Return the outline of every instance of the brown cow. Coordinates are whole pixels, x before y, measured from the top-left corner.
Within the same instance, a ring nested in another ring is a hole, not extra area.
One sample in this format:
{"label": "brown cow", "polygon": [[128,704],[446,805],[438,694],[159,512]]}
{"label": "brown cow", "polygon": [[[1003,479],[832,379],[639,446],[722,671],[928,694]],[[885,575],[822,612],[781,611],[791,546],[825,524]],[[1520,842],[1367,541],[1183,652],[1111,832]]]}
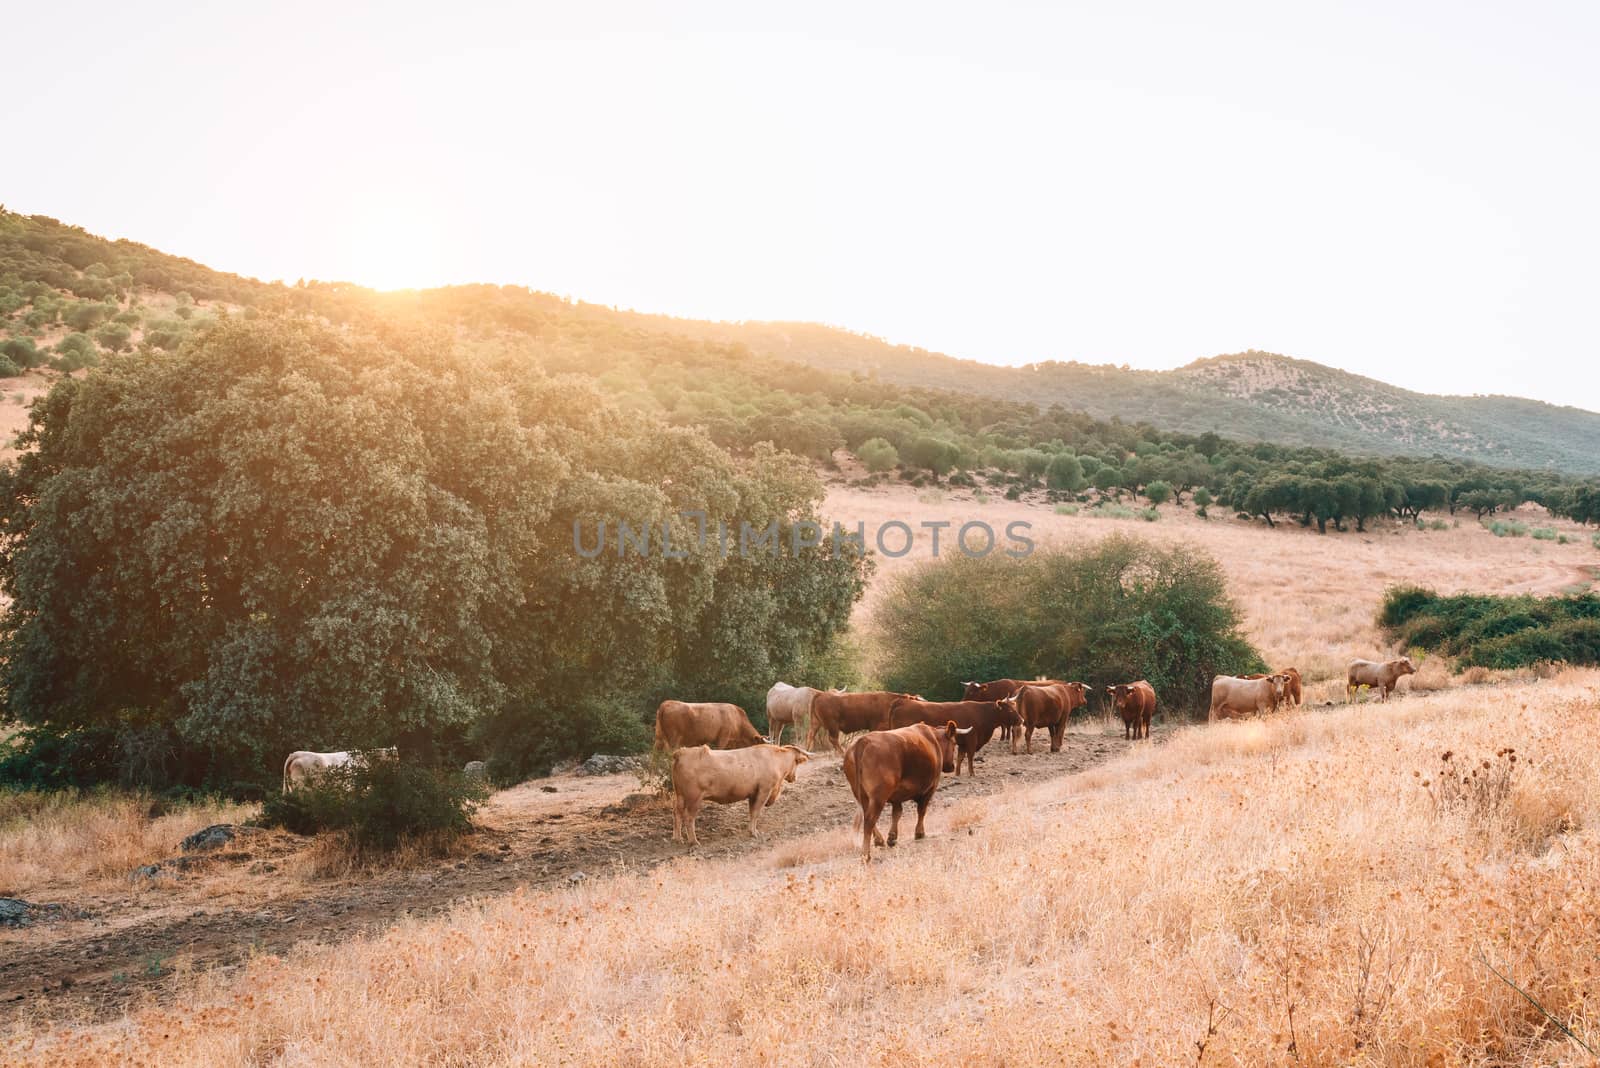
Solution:
{"label": "brown cow", "polygon": [[[1028,685],[1050,685],[1055,684],[1066,685],[1060,680],[1039,678],[1032,680],[1002,679],[985,682],[968,681],[963,683],[963,701],[999,701],[1005,698],[1014,696],[1021,687]],[[1014,740],[1013,729],[1009,726],[1001,728],[1001,740]]]}
{"label": "brown cow", "polygon": [[[1288,679],[1284,692],[1284,701],[1295,706],[1300,706],[1303,702],[1303,692],[1301,675],[1295,667],[1289,667],[1273,673],[1285,675]],[[1257,679],[1269,677],[1258,673],[1238,676],[1247,679]]]}
{"label": "brown cow", "polygon": [[690,703],[668,699],[658,707],[655,726],[655,747],[669,752],[678,748],[705,745],[720,749],[737,748],[760,744],[765,740],[755,728],[742,708],[731,703]]}
{"label": "brown cow", "polygon": [[1156,695],[1152,685],[1145,680],[1139,680],[1133,683],[1108,686],[1105,692],[1108,706],[1116,710],[1124,723],[1126,739],[1130,737],[1134,740],[1149,737],[1152,718],[1156,707]]}
{"label": "brown cow", "polygon": [[[1087,688],[1083,682],[1027,684],[1017,690],[1014,697],[1023,726],[1026,751],[1031,754],[1031,737],[1036,728],[1044,728],[1049,730],[1051,753],[1059,752],[1062,746],[1064,733],[1073,711],[1087,704]],[[1012,754],[1017,753],[1017,736],[1012,734]]]}
{"label": "brown cow", "polygon": [[1005,725],[1019,726],[1021,722],[1013,697],[997,701],[929,702],[914,698],[905,698],[895,701],[891,710],[891,726],[902,727],[921,722],[936,726],[953,721],[960,728],[971,728],[970,733],[963,733],[956,765],[956,775],[960,773],[962,759],[966,761],[969,775],[975,773],[973,764],[976,753],[992,738],[996,730]]}
{"label": "brown cow", "polygon": [[1215,722],[1220,719],[1251,714],[1260,715],[1275,711],[1284,697],[1289,676],[1282,674],[1275,674],[1256,678],[1220,675],[1213,678],[1208,722]]}
{"label": "brown cow", "polygon": [[[924,819],[942,774],[954,772],[957,746],[966,731],[951,721],[940,728],[920,723],[898,729],[868,732],[855,740],[843,758],[842,771],[861,809],[864,862],[870,863],[873,842],[893,847],[898,839],[898,825],[904,802],[913,800],[917,806],[916,840],[925,837]],[[892,806],[891,824],[887,842],[877,830],[877,823],[885,804]]]}
{"label": "brown cow", "polygon": [[1417,669],[1408,656],[1382,663],[1361,659],[1352,660],[1347,669],[1347,697],[1352,698],[1360,685],[1370,686],[1377,690],[1382,701],[1387,701],[1389,692],[1395,689],[1400,678],[1415,673]]}
{"label": "brown cow", "polygon": [[672,777],[674,822],[673,841],[686,841],[691,847],[697,844],[696,821],[700,806],[707,801],[720,804],[749,803],[749,834],[756,837],[756,818],[761,808],[772,805],[780,795],[785,782],[795,782],[797,766],[807,761],[810,754],[796,746],[759,745],[733,750],[714,750],[705,745],[678,749],[672,755]]}
{"label": "brown cow", "polygon": [[825,732],[834,749],[840,753],[844,751],[840,741],[840,734],[868,730],[884,730],[890,727],[889,717],[892,704],[897,700],[915,695],[881,691],[847,693],[830,691],[817,694],[811,705],[811,723],[807,738],[807,748],[815,749],[818,734]]}

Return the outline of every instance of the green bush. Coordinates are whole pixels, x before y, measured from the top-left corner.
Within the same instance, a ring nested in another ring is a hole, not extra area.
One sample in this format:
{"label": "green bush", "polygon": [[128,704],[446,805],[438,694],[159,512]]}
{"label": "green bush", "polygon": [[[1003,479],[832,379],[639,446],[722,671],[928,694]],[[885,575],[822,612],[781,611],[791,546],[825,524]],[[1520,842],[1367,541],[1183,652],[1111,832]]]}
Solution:
{"label": "green bush", "polygon": [[1423,648],[1459,658],[1460,665],[1506,669],[1525,666],[1541,661],[1561,661],[1574,664],[1600,664],[1600,596],[1586,593],[1555,597],[1464,594],[1444,596],[1420,587],[1395,587],[1387,592],[1377,620],[1382,628],[1409,647]]}
{"label": "green bush", "polygon": [[131,330],[126,324],[115,322],[109,322],[99,327],[96,331],[94,336],[99,345],[112,352],[117,352],[127,348],[131,337]]}
{"label": "green bush", "polygon": [[1079,513],[1080,509],[1079,505],[1072,503],[1057,504],[1054,510],[1056,514],[1072,516]]}
{"label": "green bush", "polygon": [[69,373],[85,367],[95,366],[99,360],[98,348],[93,340],[81,332],[74,332],[61,339],[56,345],[57,358],[50,365],[58,370]]}
{"label": "green bush", "polygon": [[7,358],[20,368],[26,369],[42,365],[46,360],[46,356],[36,346],[32,338],[14,337],[0,341],[0,354]]}
{"label": "green bush", "polygon": [[1193,494],[1196,515],[1203,519],[1208,518],[1208,508],[1215,501],[1212,494],[1204,485],[1196,488]]}
{"label": "green bush", "polygon": [[1592,535],[1591,542],[1594,548],[1600,551],[1600,531],[1597,531]]}
{"label": "green bush", "polygon": [[1531,533],[1532,538],[1537,540],[1554,541],[1557,539],[1557,532],[1552,528],[1534,528]]}
{"label": "green bush", "polygon": [[1221,568],[1212,558],[1188,546],[1163,548],[1136,537],[1116,533],[1087,550],[1042,548],[1019,560],[996,552],[984,557],[948,556],[891,577],[877,613],[881,684],[888,688],[922,693],[931,698],[957,698],[962,680],[1038,676],[1080,679],[1094,686],[1145,678],[1156,688],[1162,709],[1204,712],[1213,675],[1261,670],[1264,662],[1239,631],[1239,612],[1227,595]]}
{"label": "green bush", "polygon": [[899,462],[898,450],[892,444],[882,437],[874,437],[862,443],[856,453],[869,472],[877,473],[886,472],[895,468]]}
{"label": "green bush", "polygon": [[487,794],[487,787],[459,772],[436,769],[394,759],[376,759],[367,764],[351,764],[325,772],[288,794],[274,793],[266,798],[258,822],[263,826],[280,827],[302,835],[332,830],[346,833],[359,848],[383,851],[392,850],[408,839],[446,839],[471,831],[471,814]]}
{"label": "green bush", "polygon": [[1145,488],[1144,495],[1153,505],[1159,505],[1171,499],[1173,495],[1172,487],[1164,481],[1157,480],[1149,483]]}
{"label": "green bush", "polygon": [[18,367],[9,357],[0,355],[0,378],[16,377],[22,374],[22,368]]}
{"label": "green bush", "polygon": [[1155,522],[1159,520],[1160,516],[1157,509],[1153,506],[1142,510],[1137,513],[1140,518],[1148,522]]}
{"label": "green bush", "polygon": [[1526,524],[1515,520],[1493,520],[1484,525],[1495,537],[1522,537],[1527,535],[1528,531]]}

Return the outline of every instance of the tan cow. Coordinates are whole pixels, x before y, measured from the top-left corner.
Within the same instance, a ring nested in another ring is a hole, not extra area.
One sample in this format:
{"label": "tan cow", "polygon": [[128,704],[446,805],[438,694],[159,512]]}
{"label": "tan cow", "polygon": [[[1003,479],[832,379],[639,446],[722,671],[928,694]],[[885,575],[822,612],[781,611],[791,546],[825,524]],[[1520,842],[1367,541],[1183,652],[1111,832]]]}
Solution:
{"label": "tan cow", "polygon": [[[802,734],[802,725],[810,719],[813,701],[823,691],[807,686],[794,686],[780,681],[769,690],[767,696],[767,712],[769,723],[769,739],[771,743],[781,745],[784,728],[793,725],[797,739]],[[844,691],[832,691],[839,694]]]}
{"label": "tan cow", "polygon": [[714,750],[705,745],[677,749],[672,758],[672,777],[674,822],[673,841],[686,841],[691,847],[697,845],[696,820],[702,803],[732,804],[747,800],[749,806],[749,834],[757,836],[756,823],[758,812],[778,800],[785,782],[795,782],[797,767],[809,759],[810,754],[795,745],[759,744],[751,747],[729,750]]}
{"label": "tan cow", "polygon": [[[1284,701],[1294,706],[1300,706],[1303,702],[1303,689],[1301,675],[1295,667],[1283,668],[1279,673],[1287,676],[1288,681],[1285,687]],[[1264,674],[1249,674],[1240,677],[1248,679],[1258,679],[1268,677]]]}
{"label": "tan cow", "polygon": [[1399,679],[1404,676],[1414,674],[1417,670],[1408,656],[1385,662],[1378,662],[1362,659],[1353,659],[1347,667],[1347,697],[1352,699],[1360,686],[1367,685],[1378,691],[1380,700],[1386,701],[1390,692],[1396,688]]}
{"label": "tan cow", "polygon": [[1288,675],[1274,674],[1257,679],[1220,675],[1213,678],[1208,722],[1215,722],[1220,719],[1253,714],[1265,714],[1276,710],[1283,699],[1288,681]]}
{"label": "tan cow", "polygon": [[753,726],[742,708],[732,703],[691,703],[668,699],[658,706],[655,725],[655,747],[669,752],[679,748],[705,744],[722,750],[760,744],[765,740]]}
{"label": "tan cow", "polygon": [[378,749],[324,753],[308,751],[295,751],[286,758],[283,771],[283,792],[287,794],[318,776],[334,768],[349,766],[364,766],[375,760],[389,760],[398,759],[397,747],[387,747]]}

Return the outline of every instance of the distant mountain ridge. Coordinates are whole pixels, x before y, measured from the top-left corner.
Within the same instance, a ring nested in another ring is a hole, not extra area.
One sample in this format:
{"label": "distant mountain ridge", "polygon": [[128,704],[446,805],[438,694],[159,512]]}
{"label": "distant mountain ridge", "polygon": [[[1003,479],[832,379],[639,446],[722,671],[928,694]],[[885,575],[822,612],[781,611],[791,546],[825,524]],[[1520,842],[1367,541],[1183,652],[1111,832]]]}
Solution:
{"label": "distant mountain ridge", "polygon": [[832,370],[872,374],[893,382],[1065,406],[1104,419],[1143,420],[1169,431],[1218,434],[1290,445],[1326,446],[1369,455],[1440,455],[1497,465],[1589,474],[1600,472],[1600,414],[1523,398],[1503,396],[1443,396],[1419,393],[1310,361],[1255,350],[1204,358],[1168,372],[1054,361],[1006,367],[890,343],[867,335],[820,324],[775,322],[715,323],[600,309],[601,314],[629,319],[643,327],[729,343]]}

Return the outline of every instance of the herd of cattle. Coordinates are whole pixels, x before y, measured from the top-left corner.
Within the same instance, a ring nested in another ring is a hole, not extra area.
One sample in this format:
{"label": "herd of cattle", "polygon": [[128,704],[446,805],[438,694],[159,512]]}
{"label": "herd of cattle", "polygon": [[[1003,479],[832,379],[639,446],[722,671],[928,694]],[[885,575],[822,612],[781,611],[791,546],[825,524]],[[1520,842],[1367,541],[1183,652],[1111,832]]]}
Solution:
{"label": "herd of cattle", "polygon": [[[776,683],[766,695],[770,739],[757,731],[742,708],[730,703],[662,702],[656,714],[655,747],[671,754],[674,840],[697,845],[696,820],[703,803],[749,804],[749,834],[755,836],[758,812],[775,802],[822,737],[843,757],[842,771],[860,809],[863,859],[870,861],[873,844],[895,846],[903,806],[909,801],[917,806],[916,839],[923,839],[925,815],[943,774],[959,774],[963,761],[972,776],[976,754],[997,734],[1009,739],[1012,753],[1031,752],[1034,731],[1048,730],[1051,752],[1059,752],[1073,711],[1087,706],[1089,689],[1083,682],[1003,679],[965,683],[962,701],[934,703],[915,694],[880,691],[855,693]],[[1300,672],[1290,668],[1267,675],[1217,676],[1212,685],[1209,720],[1268,713],[1285,704],[1298,706],[1303,700]],[[1148,738],[1157,693],[1147,680],[1105,687],[1105,708],[1122,718],[1125,739]],[[1347,694],[1368,685],[1385,701],[1400,677],[1416,671],[1408,657],[1386,662],[1352,660],[1347,673]],[[793,726],[797,740],[806,723],[806,747],[782,743],[785,730]],[[892,811],[887,839],[876,828],[884,807]],[[846,750],[841,735],[861,732]]]}
{"label": "herd of cattle", "polygon": [[[943,774],[959,774],[963,761],[972,776],[976,755],[998,733],[1010,742],[1011,753],[1031,752],[1034,731],[1048,731],[1051,753],[1059,752],[1073,712],[1088,705],[1089,687],[1080,681],[1001,679],[987,682],[965,682],[962,701],[934,702],[915,694],[880,691],[854,693],[776,683],[766,695],[770,740],[757,731],[742,708],[732,703],[661,702],[655,717],[655,747],[671,755],[675,840],[697,845],[696,820],[703,803],[749,803],[749,834],[754,835],[759,810],[773,804],[822,736],[843,757],[842,770],[861,811],[864,859],[870,861],[873,844],[894,846],[903,804],[917,804],[916,839],[924,838],[924,818]],[[1270,674],[1214,677],[1211,690],[1209,720],[1270,713],[1283,704],[1302,704],[1302,679],[1295,667]],[[1122,719],[1125,739],[1148,739],[1158,697],[1148,680],[1104,687],[1104,708]],[[328,769],[398,756],[394,748],[359,752],[291,752],[283,767],[283,789],[286,794]],[[1347,695],[1369,686],[1385,701],[1401,677],[1417,671],[1409,657],[1385,662],[1353,660],[1347,669]],[[798,735],[806,724],[806,747],[782,742],[786,728]],[[876,829],[884,807],[892,809],[887,840]],[[846,750],[840,736],[860,733]]]}

